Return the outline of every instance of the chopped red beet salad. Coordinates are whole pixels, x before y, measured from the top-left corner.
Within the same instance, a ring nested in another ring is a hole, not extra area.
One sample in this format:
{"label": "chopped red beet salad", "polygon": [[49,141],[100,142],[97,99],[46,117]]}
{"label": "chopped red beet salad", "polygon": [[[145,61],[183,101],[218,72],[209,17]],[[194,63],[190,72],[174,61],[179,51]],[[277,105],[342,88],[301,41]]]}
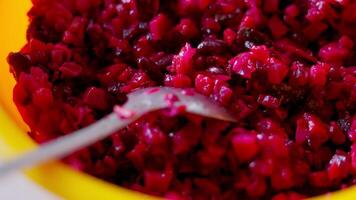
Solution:
{"label": "chopped red beet salad", "polygon": [[14,100],[24,120],[31,128],[30,136],[40,143],[56,138],[93,123],[113,110],[115,105],[122,105],[126,99],[126,94],[138,88],[154,86],[167,86],[181,88],[192,88],[229,110],[236,117],[237,123],[223,122],[179,112],[160,111],[148,114],[137,122],[105,139],[64,159],[69,165],[98,177],[131,189],[174,199],[254,199],[293,200],[341,189],[356,184],[356,0],[157,0],[32,0],[33,6],[29,12],[30,24],[27,33],[28,42],[20,52],[10,54],[8,60],[17,83],[14,89]]}

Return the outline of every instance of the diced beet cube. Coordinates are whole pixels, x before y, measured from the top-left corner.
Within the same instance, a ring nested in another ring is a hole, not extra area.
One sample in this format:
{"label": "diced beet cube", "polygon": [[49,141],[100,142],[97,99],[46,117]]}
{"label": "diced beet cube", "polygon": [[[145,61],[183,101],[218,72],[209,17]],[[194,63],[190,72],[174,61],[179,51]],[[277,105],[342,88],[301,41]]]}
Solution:
{"label": "diced beet cube", "polygon": [[339,150],[336,153],[329,162],[327,170],[328,170],[328,175],[330,179],[330,180],[335,181],[335,180],[339,181],[348,176],[350,172],[350,163],[348,155],[344,152]]}
{"label": "diced beet cube", "polygon": [[281,83],[286,76],[289,70],[287,66],[285,64],[278,60],[273,58],[270,58],[268,61],[267,69],[268,73],[268,81],[273,84],[277,84]]}
{"label": "diced beet cube", "polygon": [[173,57],[173,59],[172,64],[178,74],[186,74],[192,71],[194,67],[193,64],[193,58],[196,52],[196,49],[192,48],[189,43],[186,43],[184,47],[180,50],[179,54]]}
{"label": "diced beet cube", "polygon": [[224,33],[224,40],[227,44],[232,45],[235,40],[237,35],[236,32],[231,29],[225,29],[223,35]]}
{"label": "diced beet cube", "polygon": [[165,14],[159,14],[153,19],[152,20],[149,25],[150,32],[153,40],[160,40],[167,32],[170,28],[170,22],[168,18]]}
{"label": "diced beet cube", "polygon": [[327,172],[323,171],[319,171],[317,172],[312,172],[309,176],[309,180],[311,185],[318,188],[321,188],[330,186],[331,182],[331,180],[330,180]]}
{"label": "diced beet cube", "polygon": [[241,133],[243,134],[238,134],[233,137],[231,143],[232,141],[232,146],[237,159],[242,162],[246,162],[251,160],[257,154],[259,150],[259,148],[257,144],[257,140],[255,135],[247,133]]}
{"label": "diced beet cube", "polygon": [[316,116],[306,113],[305,112],[301,118],[297,120],[296,139],[297,142],[301,143],[306,142],[313,148],[318,148],[330,138],[330,135],[327,129],[325,124],[319,119]]}
{"label": "diced beet cube", "polygon": [[316,63],[318,64],[314,65],[310,68],[310,73],[309,71],[310,77],[310,84],[313,86],[324,86],[327,80],[327,77],[330,69],[330,65],[329,65],[325,63]]}
{"label": "diced beet cube", "polygon": [[148,189],[148,190],[161,193],[166,192],[172,179],[173,178],[171,173],[168,172],[168,173],[161,172],[151,171],[146,170],[144,173],[144,181],[146,189]]}
{"label": "diced beet cube", "polygon": [[213,88],[214,84],[213,79],[210,78],[210,77],[200,74],[196,77],[195,82],[195,86],[197,91],[207,96],[208,96],[213,92]]}
{"label": "diced beet cube", "polygon": [[32,100],[34,104],[35,105],[39,107],[47,108],[52,105],[54,101],[52,93],[52,91],[46,88],[38,88],[40,89],[36,90],[32,96]]}
{"label": "diced beet cube", "polygon": [[238,74],[245,78],[251,78],[252,75],[256,69],[256,62],[251,59],[251,55],[248,53],[242,53],[235,57],[230,60],[229,63],[230,64],[233,71]]}
{"label": "diced beet cube", "polygon": [[271,108],[275,108],[279,107],[280,101],[276,98],[272,96],[268,95],[259,95],[258,100],[257,98],[257,102],[263,105],[264,106]]}
{"label": "diced beet cube", "polygon": [[275,38],[279,38],[283,36],[288,32],[288,28],[283,23],[277,16],[272,16],[274,17],[271,17],[268,23],[270,30]]}
{"label": "diced beet cube", "polygon": [[85,103],[97,109],[104,110],[108,108],[108,104],[107,93],[102,89],[94,87],[89,87],[91,88],[88,88],[83,97]]}
{"label": "diced beet cube", "polygon": [[68,78],[76,77],[80,75],[82,71],[82,67],[79,65],[75,63],[65,63],[59,68],[59,72],[60,71],[62,72],[62,76]]}
{"label": "diced beet cube", "polygon": [[177,27],[178,31],[184,36],[188,38],[192,38],[196,37],[199,33],[199,31],[196,26],[196,25],[193,20],[187,19],[182,19]]}

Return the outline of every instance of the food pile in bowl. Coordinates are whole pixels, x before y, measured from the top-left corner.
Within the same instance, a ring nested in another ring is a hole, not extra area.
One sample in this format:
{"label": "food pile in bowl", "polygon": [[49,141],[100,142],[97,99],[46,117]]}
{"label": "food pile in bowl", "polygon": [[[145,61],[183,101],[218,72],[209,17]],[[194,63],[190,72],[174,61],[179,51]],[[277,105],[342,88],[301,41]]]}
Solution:
{"label": "food pile in bowl", "polygon": [[187,113],[165,110],[149,113],[124,129],[112,134],[109,138],[69,155],[62,160],[76,169],[127,188],[149,194],[174,199],[271,199],[275,200],[300,199],[339,190],[356,183],[356,0],[165,0],[32,0],[33,6],[29,13],[30,23],[27,33],[27,44],[18,52],[9,54],[8,61],[17,83],[14,89],[14,100],[24,120],[30,127],[29,135],[40,144],[70,133],[94,123],[112,111],[114,106],[124,104],[128,93],[140,88],[159,86],[193,89],[230,111],[237,122],[225,122]]}

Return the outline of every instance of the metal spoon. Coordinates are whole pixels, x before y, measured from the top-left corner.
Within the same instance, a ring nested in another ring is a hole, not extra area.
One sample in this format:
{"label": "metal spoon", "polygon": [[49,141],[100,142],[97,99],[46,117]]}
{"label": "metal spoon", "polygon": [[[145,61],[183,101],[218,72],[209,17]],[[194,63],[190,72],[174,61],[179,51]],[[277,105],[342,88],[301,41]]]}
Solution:
{"label": "metal spoon", "polygon": [[[199,94],[193,93],[186,90],[164,87],[156,87],[152,88],[140,89],[128,94],[128,100],[120,109],[127,116],[120,116],[120,113],[114,112],[93,124],[87,127],[44,144],[35,149],[13,159],[0,165],[0,176],[19,169],[40,164],[47,161],[61,158],[71,153],[94,143],[109,136],[114,132],[120,130],[136,120],[146,113],[173,106],[177,107],[184,106],[187,112],[203,116],[220,120],[234,122],[235,120],[227,111],[206,97]],[[173,102],[168,102],[167,97],[174,95],[176,100]]]}

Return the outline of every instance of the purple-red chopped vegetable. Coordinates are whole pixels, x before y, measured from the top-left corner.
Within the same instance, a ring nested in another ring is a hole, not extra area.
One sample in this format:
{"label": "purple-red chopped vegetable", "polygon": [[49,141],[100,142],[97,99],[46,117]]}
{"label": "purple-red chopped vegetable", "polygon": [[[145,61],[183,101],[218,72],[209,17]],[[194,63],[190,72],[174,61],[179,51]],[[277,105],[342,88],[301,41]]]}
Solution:
{"label": "purple-red chopped vegetable", "polygon": [[[160,89],[150,89],[144,94],[162,96],[155,100],[157,104],[174,107],[152,112],[107,138],[68,156],[64,161],[75,168],[124,187],[154,195],[175,199],[271,199],[276,200],[299,199],[335,191],[356,184],[356,4],[356,0],[168,0],[33,0],[33,6],[29,12],[30,23],[27,33],[27,42],[19,52],[9,54],[8,61],[17,83],[14,89],[14,101],[24,120],[31,127],[30,135],[35,141],[42,143],[70,133],[94,123],[110,113],[114,108],[118,116],[124,119],[141,116],[122,107],[127,100],[127,94],[138,89],[162,86],[183,89],[179,94],[161,93]],[[205,96],[215,103],[216,108],[200,107],[213,118],[219,118],[215,109],[223,107],[231,113],[236,122],[221,121],[188,113],[191,105],[180,104],[187,98],[196,98],[197,93]]]}

